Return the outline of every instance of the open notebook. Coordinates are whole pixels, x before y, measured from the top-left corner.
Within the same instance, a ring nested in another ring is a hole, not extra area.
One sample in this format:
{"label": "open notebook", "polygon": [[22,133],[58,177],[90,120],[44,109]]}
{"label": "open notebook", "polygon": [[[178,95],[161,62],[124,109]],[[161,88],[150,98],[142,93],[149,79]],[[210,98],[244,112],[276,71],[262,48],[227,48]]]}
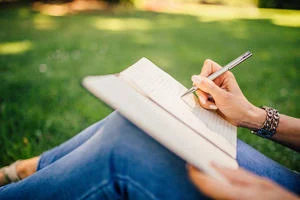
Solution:
{"label": "open notebook", "polygon": [[89,76],[84,78],[83,84],[89,91],[112,107],[116,109],[123,115],[148,134],[170,150],[188,162],[214,177],[224,181],[223,177],[218,174],[210,165],[211,161],[227,167],[234,168],[238,167],[236,160],[237,129],[212,111],[208,111],[200,107],[192,94],[185,96],[182,100],[181,96],[187,89],[181,84],[146,58],[143,58],[125,70],[118,74],[99,76]]}

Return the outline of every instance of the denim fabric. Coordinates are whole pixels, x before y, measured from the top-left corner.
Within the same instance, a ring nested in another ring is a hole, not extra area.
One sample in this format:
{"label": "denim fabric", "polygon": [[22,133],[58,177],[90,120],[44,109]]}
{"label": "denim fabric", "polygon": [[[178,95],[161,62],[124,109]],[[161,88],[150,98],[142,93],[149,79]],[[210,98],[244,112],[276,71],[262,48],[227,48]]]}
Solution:
{"label": "denim fabric", "polygon": [[[116,112],[115,112],[105,119],[93,125],[63,144],[41,155],[37,172],[31,176],[19,182],[10,184],[0,188],[0,199],[176,199],[206,199],[195,187],[189,180],[185,167],[184,161],[162,146],[126,119]],[[299,188],[300,180],[299,175],[281,166],[258,152],[239,140],[238,145],[238,161],[241,166],[257,174],[268,177],[287,188],[299,194]]]}

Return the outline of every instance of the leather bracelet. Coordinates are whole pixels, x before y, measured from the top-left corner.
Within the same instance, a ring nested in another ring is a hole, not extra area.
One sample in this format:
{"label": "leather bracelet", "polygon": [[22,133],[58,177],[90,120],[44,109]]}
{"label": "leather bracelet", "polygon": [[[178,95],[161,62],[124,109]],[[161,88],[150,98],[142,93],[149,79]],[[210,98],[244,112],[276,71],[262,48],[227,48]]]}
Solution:
{"label": "leather bracelet", "polygon": [[264,106],[261,108],[265,110],[267,115],[266,114],[266,119],[263,125],[260,129],[252,130],[251,132],[256,134],[262,137],[267,138],[271,138],[276,132],[277,127],[278,127],[280,116],[278,110],[275,109],[270,107]]}

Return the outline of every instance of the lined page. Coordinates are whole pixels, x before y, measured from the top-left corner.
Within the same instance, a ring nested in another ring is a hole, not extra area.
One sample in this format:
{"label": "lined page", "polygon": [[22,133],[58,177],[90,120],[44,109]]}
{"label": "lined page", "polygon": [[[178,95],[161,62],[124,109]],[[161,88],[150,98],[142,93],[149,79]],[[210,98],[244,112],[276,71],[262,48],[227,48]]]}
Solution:
{"label": "lined page", "polygon": [[210,141],[234,158],[236,158],[236,146],[237,138],[236,127],[233,126],[212,111],[208,111],[200,107],[194,99],[193,94],[188,95],[182,99],[181,96],[187,89],[181,84],[174,79],[172,77],[145,58],[142,59],[127,69],[120,73],[120,77],[141,93],[150,98],[174,116]]}

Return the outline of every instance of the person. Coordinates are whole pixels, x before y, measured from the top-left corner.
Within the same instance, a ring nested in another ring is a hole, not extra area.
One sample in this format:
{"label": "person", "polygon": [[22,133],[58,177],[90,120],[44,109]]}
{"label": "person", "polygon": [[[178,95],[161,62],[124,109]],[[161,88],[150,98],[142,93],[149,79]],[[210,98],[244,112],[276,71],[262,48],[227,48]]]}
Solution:
{"label": "person", "polygon": [[[207,175],[190,165],[150,137],[116,111],[104,119],[94,124],[64,143],[36,157],[21,161],[4,168],[0,174],[2,185],[7,179],[20,180],[20,181],[0,186],[0,199],[152,199],[204,199],[208,198],[225,199],[299,199],[300,189],[300,177],[298,173],[290,170],[273,161],[238,139],[237,150],[237,159],[240,169],[227,169],[212,163],[212,166],[229,181],[225,184]],[[231,72],[227,72],[212,82],[206,77],[220,68],[218,64],[210,60],[206,60],[200,74],[192,77],[193,84],[199,88],[196,92],[201,106],[207,109],[215,110],[223,117],[236,126],[245,127],[258,132],[263,129],[268,130],[266,137],[290,147],[299,150],[300,142],[300,120],[283,114],[277,119],[278,113],[271,108],[261,109],[250,103],[243,94],[238,85],[235,78]]]}

